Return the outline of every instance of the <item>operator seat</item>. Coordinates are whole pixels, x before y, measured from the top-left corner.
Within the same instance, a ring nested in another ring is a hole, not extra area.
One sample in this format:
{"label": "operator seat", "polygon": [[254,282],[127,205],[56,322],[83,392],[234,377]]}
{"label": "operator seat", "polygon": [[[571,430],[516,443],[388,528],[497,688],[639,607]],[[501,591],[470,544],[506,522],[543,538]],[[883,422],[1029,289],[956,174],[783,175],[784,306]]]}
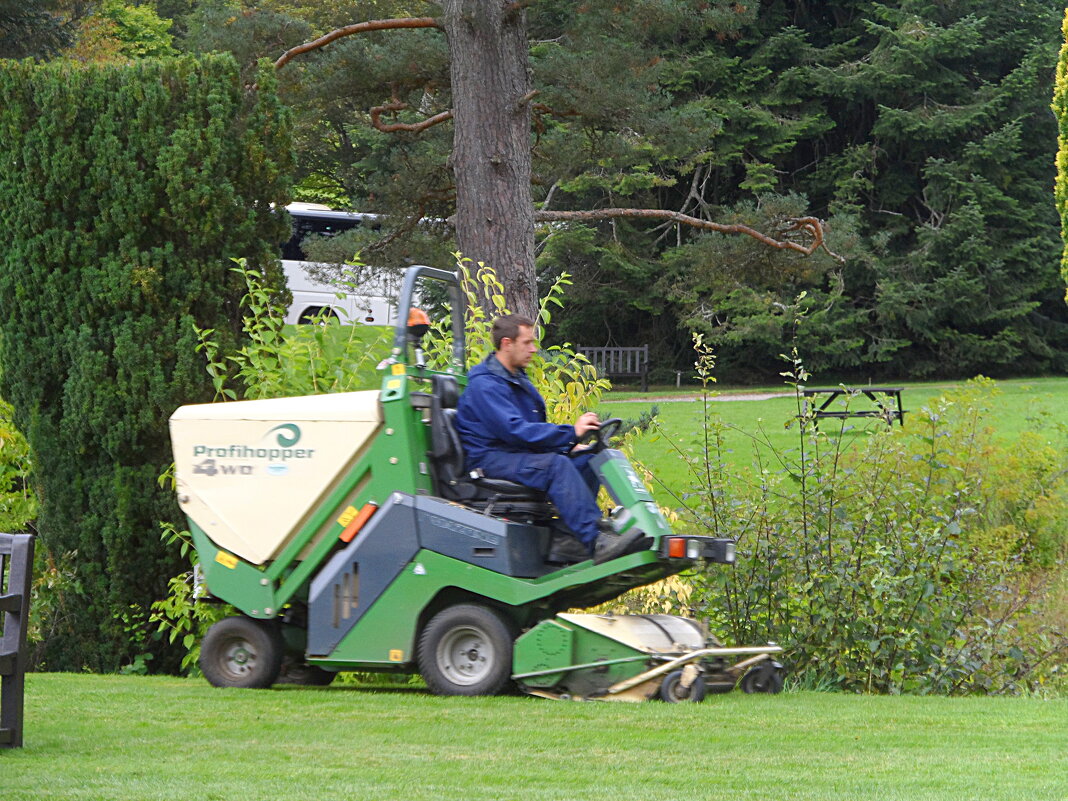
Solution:
{"label": "operator seat", "polygon": [[432,375],[431,380],[432,385],[430,422],[431,428],[431,448],[428,454],[432,467],[437,492],[441,497],[491,514],[524,517],[534,520],[547,520],[557,516],[556,510],[544,492],[507,480],[485,477],[480,470],[464,471],[464,454],[460,438],[455,426],[456,409],[460,394],[459,384],[454,376]]}

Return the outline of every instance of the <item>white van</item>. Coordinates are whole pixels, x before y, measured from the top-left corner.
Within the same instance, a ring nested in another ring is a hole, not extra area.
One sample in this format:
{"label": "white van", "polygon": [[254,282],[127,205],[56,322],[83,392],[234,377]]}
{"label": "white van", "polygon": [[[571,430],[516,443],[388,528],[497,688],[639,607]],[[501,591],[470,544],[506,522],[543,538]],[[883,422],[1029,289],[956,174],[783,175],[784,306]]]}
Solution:
{"label": "white van", "polygon": [[293,300],[284,319],[287,324],[303,324],[324,313],[334,316],[343,324],[361,324],[391,326],[396,322],[396,308],[386,296],[386,286],[370,285],[362,288],[360,293],[354,295],[348,288],[318,281],[309,274],[307,267],[313,264],[307,260],[301,246],[304,238],[310,234],[329,236],[364,225],[378,228],[378,215],[337,211],[323,205],[306,203],[294,203],[285,207],[293,219],[293,232],[291,238],[282,245],[282,265]]}

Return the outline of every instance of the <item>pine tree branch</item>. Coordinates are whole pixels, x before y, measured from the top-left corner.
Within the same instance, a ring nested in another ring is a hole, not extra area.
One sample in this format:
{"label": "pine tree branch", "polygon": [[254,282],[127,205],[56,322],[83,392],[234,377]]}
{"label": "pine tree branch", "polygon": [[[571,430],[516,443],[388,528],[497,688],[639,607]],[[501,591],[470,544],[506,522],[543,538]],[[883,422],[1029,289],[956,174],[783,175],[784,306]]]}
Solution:
{"label": "pine tree branch", "polygon": [[280,69],[296,56],[321,48],[340,38],[351,35],[373,31],[416,28],[443,28],[437,19],[426,17],[422,18],[399,18],[369,21],[350,25],[334,30],[315,40],[299,45],[288,50],[275,61],[275,68]]}
{"label": "pine tree branch", "polygon": [[446,121],[452,118],[453,114],[452,110],[447,110],[426,119],[418,123],[383,123],[380,119],[382,113],[399,111],[409,107],[407,103],[397,101],[390,103],[370,108],[371,126],[382,132],[393,132],[404,131],[417,133],[435,125]]}
{"label": "pine tree branch", "polygon": [[783,235],[792,231],[801,231],[811,239],[807,245],[787,239],[775,239],[743,224],[724,224],[701,219],[674,211],[657,209],[610,208],[590,211],[534,211],[535,222],[591,221],[612,220],[623,218],[638,219],[655,219],[684,224],[692,227],[729,234],[743,234],[751,237],[770,247],[798,252],[804,255],[811,255],[818,249],[822,249],[841,263],[846,259],[828,249],[824,239],[825,228],[821,220],[814,217],[795,218],[789,221],[790,225],[782,231]]}

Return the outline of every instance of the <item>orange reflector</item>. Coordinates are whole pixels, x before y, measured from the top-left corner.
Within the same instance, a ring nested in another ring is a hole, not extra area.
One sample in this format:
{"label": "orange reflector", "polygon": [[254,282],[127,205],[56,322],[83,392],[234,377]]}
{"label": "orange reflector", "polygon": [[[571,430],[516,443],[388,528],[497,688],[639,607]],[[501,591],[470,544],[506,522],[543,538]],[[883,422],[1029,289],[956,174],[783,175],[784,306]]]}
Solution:
{"label": "orange reflector", "polygon": [[685,538],[676,537],[668,539],[668,556],[672,558],[684,558],[686,555],[686,548],[687,542]]}
{"label": "orange reflector", "polygon": [[363,506],[359,512],[340,534],[339,538],[342,542],[349,543],[353,539],[378,508],[376,504],[368,503]]}

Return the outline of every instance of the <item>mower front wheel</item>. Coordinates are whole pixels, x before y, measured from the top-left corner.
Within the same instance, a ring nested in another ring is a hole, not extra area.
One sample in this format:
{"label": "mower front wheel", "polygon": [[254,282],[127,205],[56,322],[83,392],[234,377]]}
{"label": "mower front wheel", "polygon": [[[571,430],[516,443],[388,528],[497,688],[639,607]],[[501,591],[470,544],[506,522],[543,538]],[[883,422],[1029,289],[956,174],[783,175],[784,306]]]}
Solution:
{"label": "mower front wheel", "polygon": [[507,687],[511,675],[514,634],[513,628],[503,615],[488,607],[474,604],[461,604],[446,608],[435,615],[425,627],[419,641],[417,661],[422,675],[430,690],[436,694],[469,696],[498,694]]}
{"label": "mower front wheel", "polygon": [[209,630],[202,641],[199,665],[209,683],[217,687],[266,688],[271,686],[279,676],[284,651],[283,640],[275,624],[242,616],[232,616],[215,623]]}
{"label": "mower front wheel", "polygon": [[783,690],[783,677],[780,669],[774,663],[766,662],[752,668],[745,674],[740,682],[740,686],[744,693],[748,694],[761,693],[777,694]]}
{"label": "mower front wheel", "polygon": [[693,702],[697,703],[704,700],[706,693],[706,685],[704,679],[698,674],[687,687],[683,685],[683,670],[677,670],[668,674],[663,680],[660,687],[660,699],[670,703]]}

